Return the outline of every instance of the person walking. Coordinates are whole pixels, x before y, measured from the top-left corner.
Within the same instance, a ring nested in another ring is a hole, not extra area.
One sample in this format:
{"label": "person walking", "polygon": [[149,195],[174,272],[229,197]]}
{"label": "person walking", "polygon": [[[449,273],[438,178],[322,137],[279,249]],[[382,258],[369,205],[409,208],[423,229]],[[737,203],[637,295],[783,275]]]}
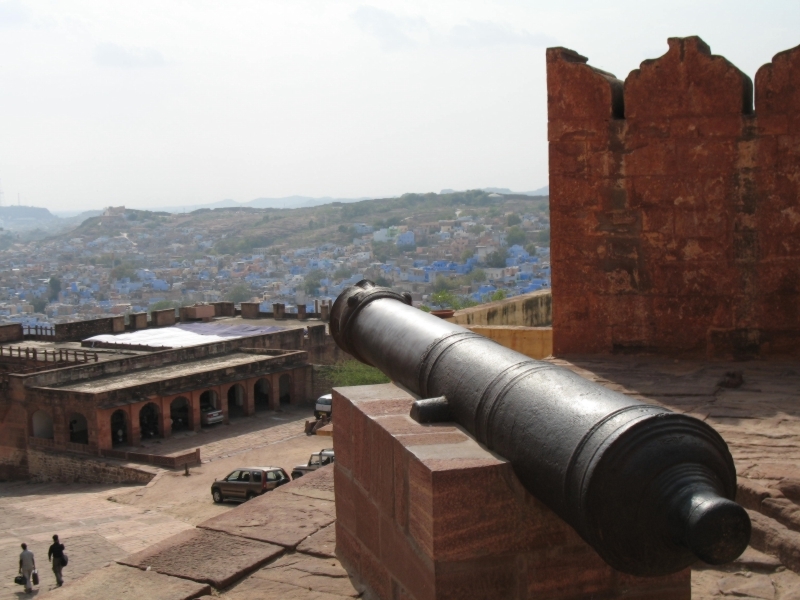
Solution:
{"label": "person walking", "polygon": [[52,569],[56,578],[57,586],[59,587],[63,584],[62,569],[65,563],[64,558],[64,544],[60,543],[58,535],[53,535],[53,542],[48,551],[48,558],[52,563]]}
{"label": "person walking", "polygon": [[19,558],[19,569],[25,580],[25,593],[31,593],[33,590],[31,581],[33,572],[36,570],[34,555],[32,551],[28,550],[26,543],[21,544],[22,551]]}

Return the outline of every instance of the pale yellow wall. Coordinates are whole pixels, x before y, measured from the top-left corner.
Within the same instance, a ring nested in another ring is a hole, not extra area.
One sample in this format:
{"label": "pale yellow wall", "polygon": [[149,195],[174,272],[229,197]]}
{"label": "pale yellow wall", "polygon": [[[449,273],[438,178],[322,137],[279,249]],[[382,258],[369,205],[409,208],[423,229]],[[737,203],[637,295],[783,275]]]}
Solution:
{"label": "pale yellow wall", "polygon": [[552,325],[552,297],[549,289],[517,296],[504,300],[480,305],[457,311],[448,321],[464,326],[477,325],[541,327],[546,327]]}
{"label": "pale yellow wall", "polygon": [[467,329],[485,336],[504,346],[535,359],[542,359],[552,355],[552,327],[501,326],[466,326]]}

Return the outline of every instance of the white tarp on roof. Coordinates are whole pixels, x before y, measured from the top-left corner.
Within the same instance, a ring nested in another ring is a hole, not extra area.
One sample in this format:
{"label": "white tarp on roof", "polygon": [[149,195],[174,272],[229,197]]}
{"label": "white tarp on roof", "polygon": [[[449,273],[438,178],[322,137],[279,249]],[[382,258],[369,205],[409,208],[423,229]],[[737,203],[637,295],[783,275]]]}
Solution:
{"label": "white tarp on roof", "polygon": [[284,327],[247,325],[242,324],[232,325],[218,325],[210,323],[186,323],[169,327],[139,330],[127,333],[117,334],[103,334],[88,338],[83,342],[94,342],[124,346],[136,346],[176,348],[198,345],[233,339],[262,335],[283,330]]}

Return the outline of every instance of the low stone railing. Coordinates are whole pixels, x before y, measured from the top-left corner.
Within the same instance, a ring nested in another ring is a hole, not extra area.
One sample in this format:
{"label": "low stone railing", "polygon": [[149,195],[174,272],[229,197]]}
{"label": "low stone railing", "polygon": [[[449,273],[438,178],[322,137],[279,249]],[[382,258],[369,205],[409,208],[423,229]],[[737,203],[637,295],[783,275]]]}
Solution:
{"label": "low stone railing", "polygon": [[201,463],[200,450],[198,447],[194,451],[175,456],[166,456],[151,454],[108,449],[101,450],[100,453],[102,457],[128,461],[170,468],[179,468],[185,465],[198,465]]}

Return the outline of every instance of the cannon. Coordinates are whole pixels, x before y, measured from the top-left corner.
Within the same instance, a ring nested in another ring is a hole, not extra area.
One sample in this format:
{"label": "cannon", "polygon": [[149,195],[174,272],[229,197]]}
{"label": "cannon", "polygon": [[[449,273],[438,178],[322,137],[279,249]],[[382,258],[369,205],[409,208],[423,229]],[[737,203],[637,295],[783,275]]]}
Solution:
{"label": "cannon", "polygon": [[700,559],[711,564],[725,564],[742,554],[750,539],[751,525],[747,512],[735,502],[736,475],[732,457],[722,437],[703,421],[658,406],[646,404],[582,378],[568,369],[526,357],[487,338],[410,306],[412,298],[364,280],[342,291],[331,310],[330,331],[339,347],[360,361],[373,366],[419,398],[411,410],[417,421],[453,420],[485,446],[508,460],[522,485],[570,525],[612,568],[637,576],[657,576],[678,572]]}

